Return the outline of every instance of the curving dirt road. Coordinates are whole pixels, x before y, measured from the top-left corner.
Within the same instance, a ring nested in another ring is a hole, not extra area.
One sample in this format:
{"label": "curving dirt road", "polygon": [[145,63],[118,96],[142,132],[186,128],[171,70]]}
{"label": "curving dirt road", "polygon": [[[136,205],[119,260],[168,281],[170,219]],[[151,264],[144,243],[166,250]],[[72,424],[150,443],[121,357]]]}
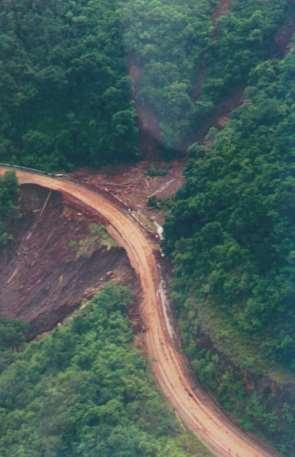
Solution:
{"label": "curving dirt road", "polygon": [[[143,297],[141,305],[141,312],[146,327],[145,338],[146,347],[150,360],[152,370],[164,394],[186,426],[218,457],[276,457],[275,453],[262,447],[250,437],[243,433],[224,415],[207,395],[198,387],[194,386],[189,374],[184,356],[179,351],[170,326],[165,308],[165,297],[160,271],[157,264],[155,252],[156,246],[124,209],[120,208],[106,196],[64,179],[57,179],[21,170],[15,170],[20,183],[37,185],[58,191],[77,200],[82,204],[96,211],[106,220],[109,233],[126,251],[130,261],[140,280]],[[0,176],[9,168],[0,167]]]}

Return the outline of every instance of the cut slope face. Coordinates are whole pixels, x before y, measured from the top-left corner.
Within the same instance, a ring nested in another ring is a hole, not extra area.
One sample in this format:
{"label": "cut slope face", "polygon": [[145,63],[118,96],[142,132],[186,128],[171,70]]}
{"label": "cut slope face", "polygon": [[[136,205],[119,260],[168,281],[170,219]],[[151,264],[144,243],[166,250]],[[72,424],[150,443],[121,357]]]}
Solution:
{"label": "cut slope face", "polygon": [[22,192],[22,208],[23,216],[19,228],[15,233],[15,242],[4,251],[0,259],[0,316],[24,320],[31,323],[31,337],[52,328],[76,308],[84,298],[92,296],[108,279],[119,277],[127,282],[133,275],[127,259],[123,251],[107,240],[102,240],[99,219],[78,212],[75,208],[66,204],[58,193],[52,193],[34,186],[24,186]]}

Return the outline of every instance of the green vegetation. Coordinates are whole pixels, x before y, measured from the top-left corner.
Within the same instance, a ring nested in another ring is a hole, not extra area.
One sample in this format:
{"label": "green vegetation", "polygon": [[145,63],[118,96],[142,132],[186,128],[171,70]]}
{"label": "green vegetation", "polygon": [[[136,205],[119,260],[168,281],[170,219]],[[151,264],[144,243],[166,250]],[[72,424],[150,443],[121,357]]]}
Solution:
{"label": "green vegetation", "polygon": [[156,196],[152,196],[147,199],[147,205],[149,208],[158,209],[160,208],[160,203],[159,198],[158,200]]}
{"label": "green vegetation", "polygon": [[212,27],[211,15],[218,1],[203,0],[196,2],[192,0],[173,0],[168,2],[164,0],[155,0],[147,2],[146,0],[129,0],[124,2],[123,13],[123,23],[125,27],[124,37],[129,54],[134,57],[135,64],[143,70],[139,88],[139,99],[146,106],[150,106],[157,117],[161,130],[164,149],[168,153],[179,148],[182,136],[188,130],[194,111],[194,104],[190,94],[191,88],[203,50],[208,46],[210,31]]}
{"label": "green vegetation", "polygon": [[124,36],[131,59],[142,71],[139,86],[139,99],[142,104],[150,108],[155,113],[161,129],[164,152],[168,157],[183,149],[189,139],[195,136],[208,122],[214,114],[218,104],[248,82],[249,73],[257,64],[278,51],[275,41],[276,32],[290,15],[294,13],[294,7],[286,0],[263,1],[251,0],[246,1],[232,0],[230,10],[225,17],[220,18],[216,27],[213,21],[213,12],[218,4],[218,0],[202,0],[197,2],[193,0],[173,0],[168,2],[164,0],[155,0],[148,2],[144,0],[131,0],[124,2],[123,10]]}
{"label": "green vegetation", "polygon": [[10,227],[18,218],[19,213],[18,208],[18,202],[19,192],[18,185],[15,173],[11,172],[7,172],[2,176],[0,176],[0,248],[6,245],[11,238]]}
{"label": "green vegetation", "polygon": [[[234,113],[231,120],[222,132],[215,134],[215,141],[209,147],[196,144],[191,149],[191,157],[186,170],[187,183],[172,204],[170,215],[166,225],[166,249],[172,256],[175,269],[174,296],[183,334],[184,343],[193,366],[203,382],[216,393],[226,408],[256,430],[266,436],[280,448],[289,453],[295,449],[294,432],[294,403],[287,406],[288,414],[283,414],[283,404],[274,409],[271,394],[261,396],[256,392],[249,396],[246,385],[234,371],[230,374],[225,370],[222,377],[222,362],[211,352],[198,347],[197,336],[202,323],[200,317],[210,313],[219,325],[219,343],[223,327],[225,339],[231,338],[238,332],[253,357],[247,358],[248,368],[255,369],[256,362],[260,357],[272,370],[278,365],[294,373],[295,341],[294,337],[295,311],[294,305],[295,293],[294,181],[295,122],[294,111],[295,93],[294,86],[295,54],[292,52],[280,62],[274,60],[258,65],[252,73],[244,105]],[[241,348],[238,365],[243,365],[244,354]],[[237,349],[232,338],[231,344]]]}
{"label": "green vegetation", "polygon": [[137,159],[139,152],[136,110],[132,101],[128,63],[135,64],[142,73],[138,89],[138,100],[155,113],[162,135],[163,150],[167,157],[184,148],[190,138],[207,123],[214,113],[216,105],[248,82],[249,73],[257,64],[278,51],[275,42],[275,33],[295,8],[286,0],[267,2],[233,0],[229,13],[215,24],[212,17],[219,0],[173,0],[168,2],[164,0],[110,0],[77,0],[73,2],[47,2],[25,0],[16,6],[13,2],[3,2],[0,14],[1,41],[0,46],[1,73],[0,78],[0,160],[38,167],[48,170],[81,166],[95,166]]}
{"label": "green vegetation", "polygon": [[[187,183],[172,203],[166,226],[165,249],[172,257],[175,269],[174,298],[186,351],[200,380],[215,393],[225,408],[239,419],[243,427],[265,437],[286,454],[294,453],[294,404],[285,397],[277,403],[275,392],[247,386],[247,372],[253,380],[268,374],[272,380],[293,379],[295,371],[295,271],[294,208],[295,50],[280,61],[287,45],[278,40],[277,32],[295,16],[295,3],[288,0],[232,0],[229,13],[215,21],[214,14],[219,0],[77,0],[65,2],[2,1],[0,16],[0,160],[49,170],[130,162],[140,158],[137,114],[132,97],[130,69],[135,67],[138,77],[133,88],[142,110],[154,113],[161,133],[162,155],[172,158],[202,135],[219,116],[225,104],[234,105],[246,87],[243,106],[235,112],[223,133],[211,128],[205,145],[193,144],[189,149],[190,158],[186,172]],[[0,456],[32,457],[131,456],[136,455],[181,457],[206,453],[185,437],[155,391],[143,360],[131,346],[131,332],[121,306],[129,300],[124,290],[107,289],[77,318],[42,341],[30,344],[21,352],[25,330],[15,322],[0,322]],[[0,247],[7,245],[18,216],[18,185],[14,174],[8,172],[0,181]],[[115,246],[101,226],[92,225],[88,239],[70,243],[78,257],[90,255],[100,242],[107,250]],[[168,171],[151,164],[147,176],[163,176]],[[163,208],[165,204],[153,196],[146,201],[151,208]],[[200,343],[205,332],[210,336],[208,345]]]}
{"label": "green vegetation", "polygon": [[89,165],[96,166],[107,163],[135,160],[138,153],[138,143],[135,111],[130,98],[130,82],[127,76],[126,57],[121,34],[120,5],[119,0],[77,0],[73,2],[37,1],[24,0],[20,3],[2,2],[0,14],[0,59],[1,63],[0,84],[0,160],[38,167],[45,169],[68,168],[81,165]]}
{"label": "green vegetation", "polygon": [[232,0],[230,10],[225,16],[220,18],[217,25],[217,29],[209,43],[208,48],[203,50],[202,57],[202,64],[206,71],[205,80],[199,89],[200,95],[195,104],[194,119],[194,124],[200,128],[209,121],[216,110],[216,106],[225,98],[234,94],[239,88],[244,87],[249,83],[249,75],[259,62],[263,62],[268,58],[277,56],[284,51],[276,42],[276,34],[282,25],[288,22],[288,18],[294,15],[295,7],[287,0],[277,0],[270,2],[258,2],[254,0],[243,1],[239,0]]}
{"label": "green vegetation", "polygon": [[14,350],[15,349],[19,349],[25,341],[25,333],[27,329],[27,325],[24,322],[15,320],[5,319],[0,319],[0,351],[4,351],[10,349]]}
{"label": "green vegetation", "polygon": [[148,372],[146,364],[133,345],[133,335],[126,314],[126,308],[131,299],[129,292],[124,287],[109,285],[71,321],[40,341],[28,344],[24,351],[17,354],[16,359],[0,374],[0,457],[40,457],[44,455],[55,457],[146,457],[206,457],[210,455],[193,437],[185,433],[156,390]]}
{"label": "green vegetation", "polygon": [[164,165],[160,166],[158,164],[154,164],[152,163],[146,171],[145,174],[150,177],[160,177],[168,175],[169,167],[168,165],[162,166]]}
{"label": "green vegetation", "polygon": [[73,240],[69,242],[70,247],[76,252],[76,258],[85,257],[91,257],[98,247],[104,248],[108,251],[118,246],[114,239],[110,237],[105,227],[102,224],[92,223],[89,226],[89,235],[79,241],[75,241]]}
{"label": "green vegetation", "polygon": [[27,331],[29,330],[29,326],[25,323],[21,321],[8,319],[0,318],[0,374],[8,365],[14,361],[17,356],[16,351],[20,351],[25,343]]}

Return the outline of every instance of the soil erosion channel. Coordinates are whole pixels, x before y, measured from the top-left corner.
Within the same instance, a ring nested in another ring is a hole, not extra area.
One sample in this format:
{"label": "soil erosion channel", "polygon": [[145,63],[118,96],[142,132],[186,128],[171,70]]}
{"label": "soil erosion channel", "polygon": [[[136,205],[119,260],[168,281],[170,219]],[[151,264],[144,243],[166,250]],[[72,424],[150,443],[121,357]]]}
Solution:
{"label": "soil erosion channel", "polygon": [[[132,266],[138,276],[142,290],[142,301],[140,309],[145,326],[145,343],[152,370],[164,394],[186,426],[201,439],[204,444],[218,457],[275,457],[275,453],[266,449],[249,436],[243,433],[223,414],[209,397],[198,387],[194,386],[189,374],[184,356],[180,352],[172,333],[164,306],[165,298],[163,291],[161,276],[156,257],[157,246],[144,232],[140,227],[129,215],[127,211],[117,205],[105,195],[64,179],[57,179],[21,170],[15,170],[20,184],[33,184],[60,192],[67,196],[78,201],[80,205],[93,209],[105,220],[107,229],[110,234],[126,251]],[[0,167],[0,175],[9,169]]]}

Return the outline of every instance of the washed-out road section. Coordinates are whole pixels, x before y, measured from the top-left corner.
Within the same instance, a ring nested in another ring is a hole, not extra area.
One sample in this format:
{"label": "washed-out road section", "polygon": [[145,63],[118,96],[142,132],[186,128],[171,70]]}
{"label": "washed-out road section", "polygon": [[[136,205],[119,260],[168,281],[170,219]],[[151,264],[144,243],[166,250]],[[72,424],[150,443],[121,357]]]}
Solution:
{"label": "washed-out road section", "polygon": [[[240,431],[200,387],[194,385],[189,372],[185,358],[180,351],[175,337],[171,331],[165,308],[165,296],[160,272],[157,262],[157,246],[129,214],[103,193],[92,191],[85,187],[64,179],[51,177],[31,172],[15,169],[16,174],[20,184],[33,184],[60,192],[67,197],[74,199],[81,205],[96,212],[105,220],[107,229],[110,234],[126,251],[131,264],[139,278],[142,294],[142,301],[140,305],[140,310],[145,327],[145,344],[152,371],[163,393],[185,425],[190,430],[218,457],[276,457],[276,453],[265,448],[251,437]],[[10,169],[6,167],[0,167],[0,175]]]}

